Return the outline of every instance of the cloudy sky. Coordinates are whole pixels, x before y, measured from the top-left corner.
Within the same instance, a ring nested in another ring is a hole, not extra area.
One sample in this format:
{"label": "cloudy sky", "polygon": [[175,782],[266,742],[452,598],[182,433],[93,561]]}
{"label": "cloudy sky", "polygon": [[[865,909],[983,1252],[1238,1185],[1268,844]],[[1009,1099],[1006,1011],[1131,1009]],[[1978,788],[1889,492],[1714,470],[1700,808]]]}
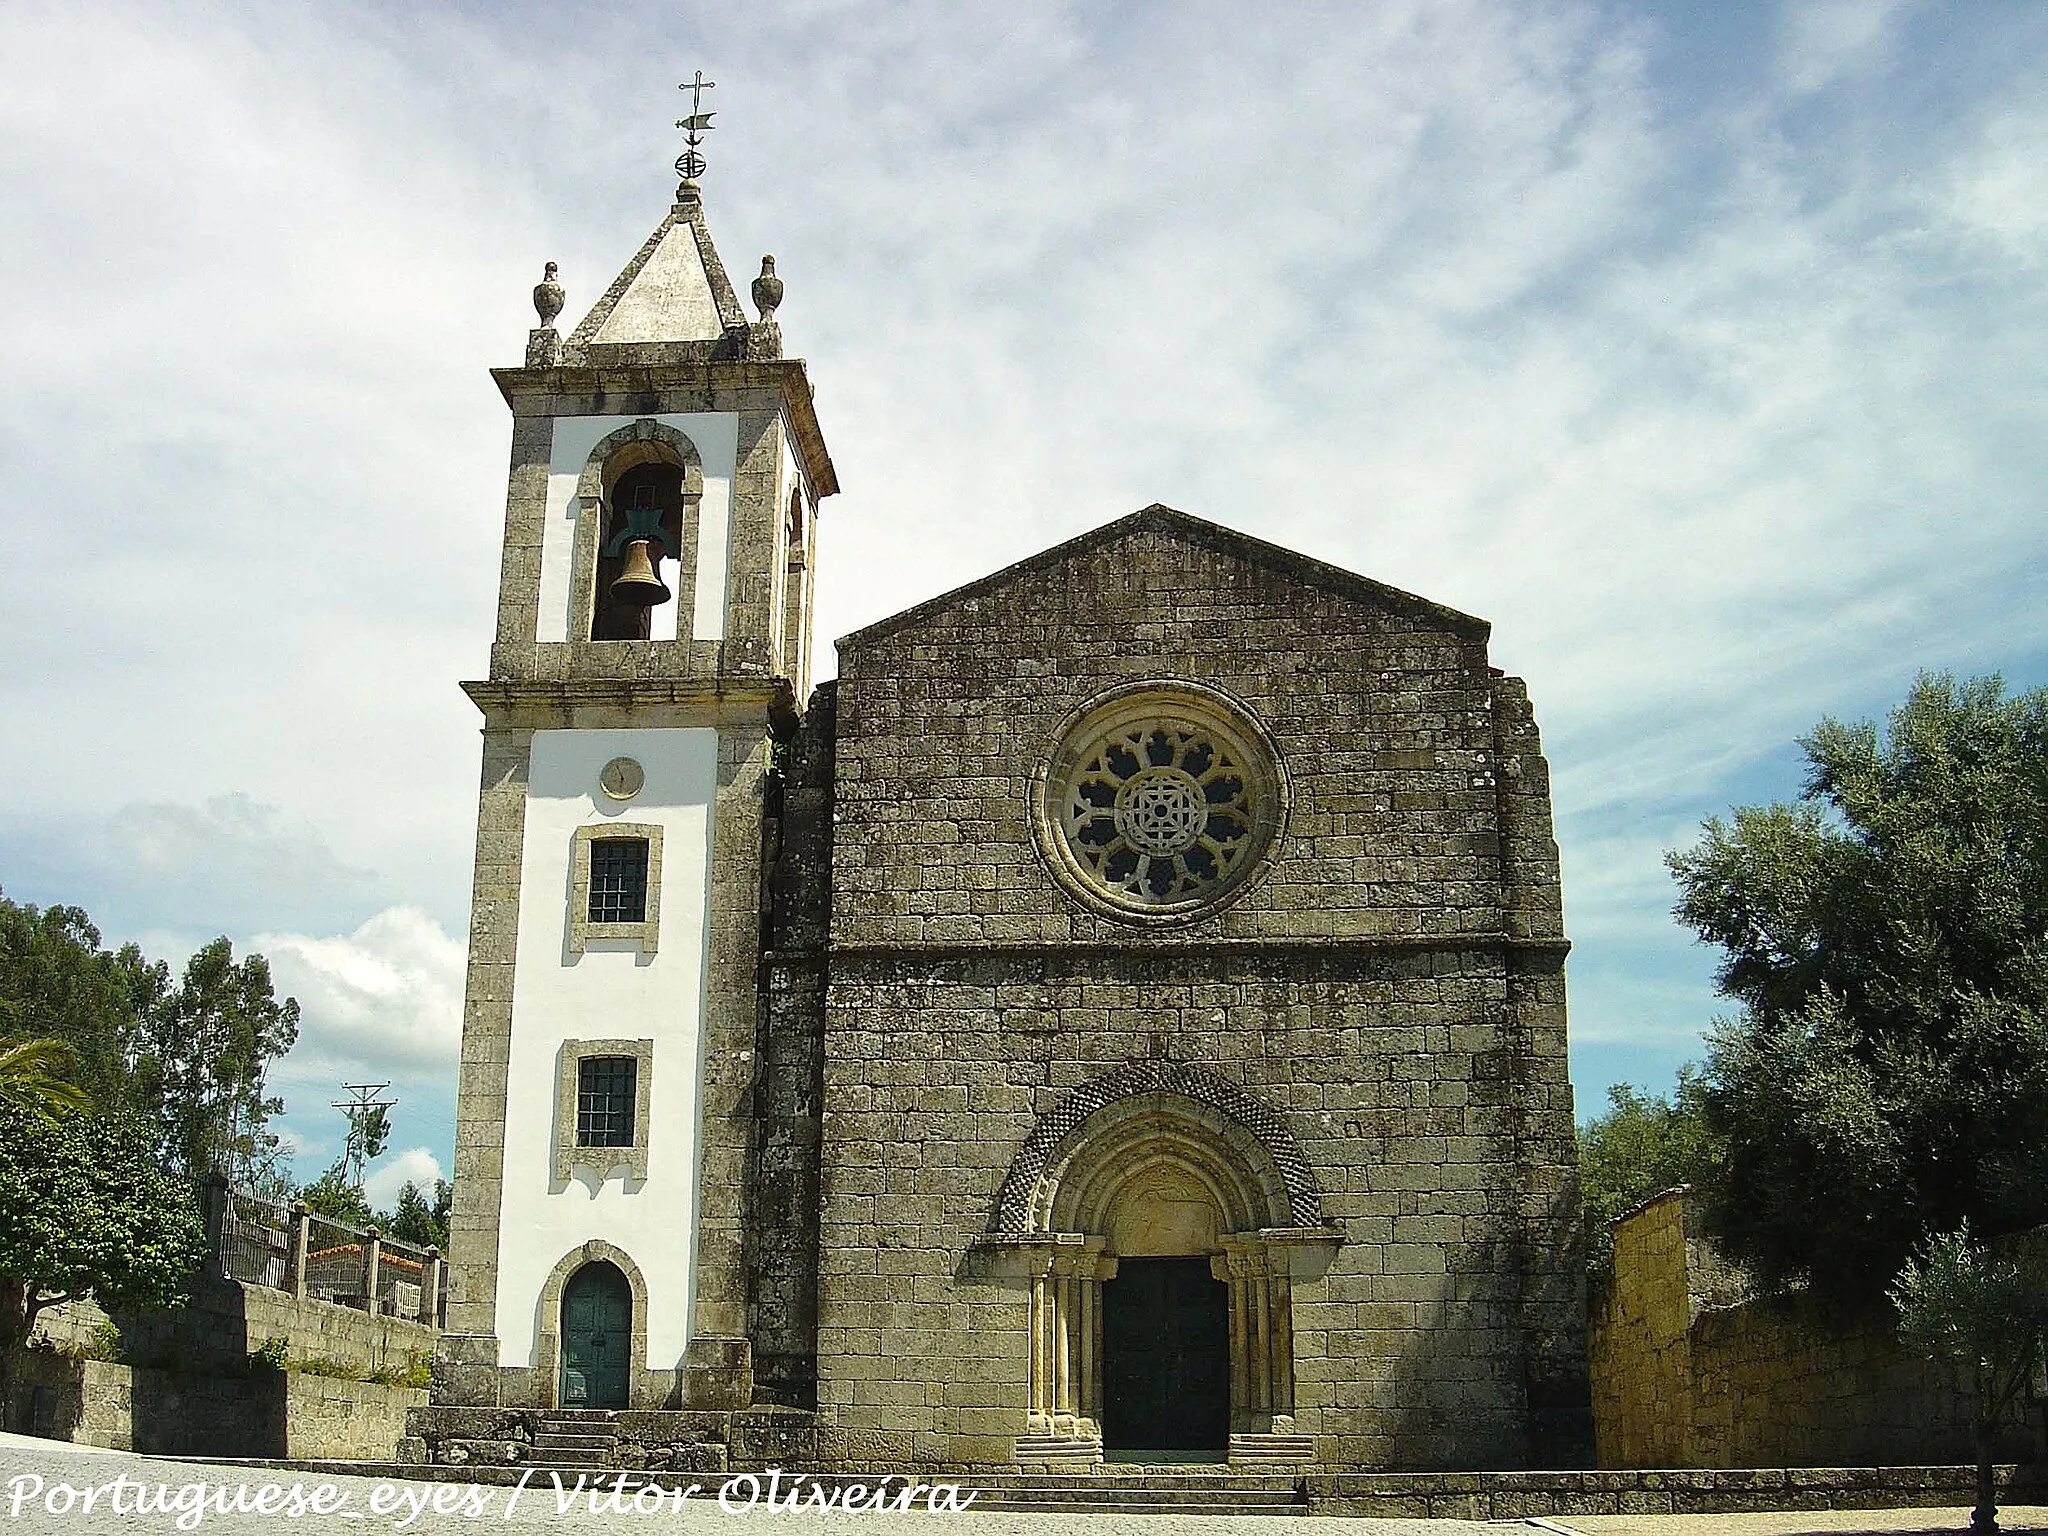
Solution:
{"label": "cloudy sky", "polygon": [[713,78],[708,213],[731,269],[778,255],[788,349],[807,358],[844,489],[822,522],[819,670],[832,670],[831,637],[1151,501],[1169,503],[1493,619],[1496,662],[1528,679],[1553,765],[1571,934],[1574,1067],[1583,1112],[1617,1079],[1664,1087],[1717,1012],[1710,957],[1672,924],[1662,856],[1718,809],[1797,790],[1796,736],[1821,717],[1881,714],[1925,667],[2048,683],[2048,8],[2033,1],[1380,0],[1352,5],[751,3],[11,4],[0,12],[0,280],[7,300],[0,450],[0,888],[17,901],[82,903],[108,934],[175,960],[217,932],[262,950],[307,1011],[301,1044],[278,1073],[308,1175],[339,1148],[338,1083],[390,1078],[401,1107],[377,1194],[448,1163],[478,745],[476,715],[454,685],[485,670],[509,430],[486,368],[519,361],[542,261],[560,262],[573,322],[663,215],[683,77]]}

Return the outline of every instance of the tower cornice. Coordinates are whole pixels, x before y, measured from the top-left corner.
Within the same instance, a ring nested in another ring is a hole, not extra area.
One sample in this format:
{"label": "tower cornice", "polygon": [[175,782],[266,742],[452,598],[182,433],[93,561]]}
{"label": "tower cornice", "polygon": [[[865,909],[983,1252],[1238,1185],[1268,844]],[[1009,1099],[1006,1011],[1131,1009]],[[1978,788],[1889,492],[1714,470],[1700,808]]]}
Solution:
{"label": "tower cornice", "polygon": [[617,681],[471,680],[460,686],[486,718],[489,729],[551,729],[654,728],[699,725],[732,726],[766,719],[776,735],[786,735],[797,723],[796,699],[789,679],[776,677]]}

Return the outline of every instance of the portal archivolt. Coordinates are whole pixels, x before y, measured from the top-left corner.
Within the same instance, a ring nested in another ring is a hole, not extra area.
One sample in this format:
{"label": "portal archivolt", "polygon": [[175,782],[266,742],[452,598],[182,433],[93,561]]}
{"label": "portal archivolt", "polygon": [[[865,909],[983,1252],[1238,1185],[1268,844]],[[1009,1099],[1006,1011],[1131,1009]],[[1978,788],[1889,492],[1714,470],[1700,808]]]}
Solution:
{"label": "portal archivolt", "polygon": [[1158,1271],[1199,1258],[1228,1290],[1228,1426],[1231,1437],[1293,1433],[1292,1285],[1295,1279],[1323,1271],[1337,1239],[1322,1223],[1319,1194],[1293,1140],[1276,1114],[1211,1073],[1180,1063],[1131,1063],[1076,1091],[1042,1118],[1008,1172],[982,1246],[1012,1254],[1030,1287],[1029,1435],[1059,1442],[1100,1440],[1105,1405],[1104,1289],[1126,1261]]}

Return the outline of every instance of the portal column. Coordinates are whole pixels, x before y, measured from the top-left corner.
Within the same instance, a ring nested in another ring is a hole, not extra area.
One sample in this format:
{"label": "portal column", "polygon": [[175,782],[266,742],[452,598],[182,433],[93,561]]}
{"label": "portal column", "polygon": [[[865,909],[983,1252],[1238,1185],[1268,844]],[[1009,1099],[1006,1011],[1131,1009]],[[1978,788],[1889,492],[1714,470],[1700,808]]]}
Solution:
{"label": "portal column", "polygon": [[1027,1435],[1063,1441],[1099,1442],[1101,1383],[1101,1286],[1115,1271],[1115,1259],[1104,1256],[1105,1239],[1077,1234],[1053,1234],[1025,1249],[1030,1293]]}
{"label": "portal column", "polygon": [[1277,1416],[1291,1416],[1293,1397],[1291,1290],[1285,1278],[1286,1255],[1275,1252],[1259,1234],[1241,1234],[1223,1239],[1223,1252],[1211,1260],[1211,1272],[1230,1287],[1229,1311],[1231,1330],[1231,1429],[1233,1434],[1272,1434]]}

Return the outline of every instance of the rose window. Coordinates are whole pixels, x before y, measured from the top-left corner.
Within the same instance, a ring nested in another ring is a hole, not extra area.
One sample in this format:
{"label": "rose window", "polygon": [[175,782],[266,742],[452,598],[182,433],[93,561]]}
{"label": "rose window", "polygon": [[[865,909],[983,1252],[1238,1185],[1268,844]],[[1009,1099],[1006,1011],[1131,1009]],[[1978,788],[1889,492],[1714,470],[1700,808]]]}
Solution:
{"label": "rose window", "polygon": [[1253,865],[1267,838],[1277,805],[1275,776],[1253,730],[1229,721],[1203,697],[1169,700],[1152,693],[1115,701],[1092,712],[1073,729],[1048,778],[1045,811],[1057,864],[1086,897],[1135,916],[1167,916],[1203,907],[1230,887]]}

